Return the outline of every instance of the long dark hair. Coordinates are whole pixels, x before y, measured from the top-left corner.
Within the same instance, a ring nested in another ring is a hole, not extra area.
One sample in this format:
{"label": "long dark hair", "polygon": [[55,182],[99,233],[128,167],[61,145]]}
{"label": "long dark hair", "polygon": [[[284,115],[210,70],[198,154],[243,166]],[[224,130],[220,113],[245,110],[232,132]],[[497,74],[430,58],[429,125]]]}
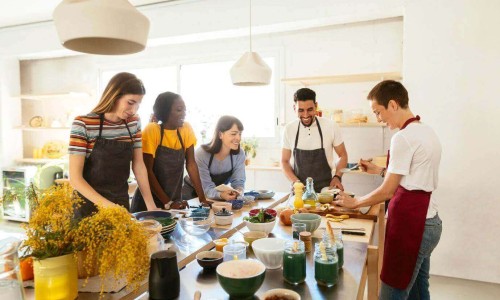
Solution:
{"label": "long dark hair", "polygon": [[[243,131],[244,129],[242,122],[234,116],[230,116],[226,115],[219,118],[216,127],[214,131],[213,137],[210,143],[205,144],[201,146],[204,150],[211,154],[215,154],[219,153],[222,147],[222,141],[219,137],[219,133],[222,133],[231,129],[235,123],[239,131]],[[230,154],[233,155],[239,154],[241,150],[239,145],[237,150],[230,149]]]}
{"label": "long dark hair", "polygon": [[168,118],[170,114],[172,106],[175,100],[179,99],[180,95],[177,94],[172,92],[165,92],[160,94],[159,94],[156,99],[153,108],[153,113],[157,121],[161,121],[164,125],[168,120]]}

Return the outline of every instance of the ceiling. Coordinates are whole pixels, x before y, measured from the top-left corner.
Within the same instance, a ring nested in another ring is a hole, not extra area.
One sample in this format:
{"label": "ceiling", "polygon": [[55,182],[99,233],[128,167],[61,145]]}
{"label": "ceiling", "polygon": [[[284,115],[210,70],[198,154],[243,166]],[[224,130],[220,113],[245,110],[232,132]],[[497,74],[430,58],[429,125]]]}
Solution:
{"label": "ceiling", "polygon": [[[32,23],[43,22],[52,20],[52,13],[55,8],[62,0],[0,0],[0,29],[3,28],[24,25]],[[157,0],[130,0],[129,2],[136,6],[142,6],[150,4],[173,1],[177,0],[165,0],[161,1]]]}

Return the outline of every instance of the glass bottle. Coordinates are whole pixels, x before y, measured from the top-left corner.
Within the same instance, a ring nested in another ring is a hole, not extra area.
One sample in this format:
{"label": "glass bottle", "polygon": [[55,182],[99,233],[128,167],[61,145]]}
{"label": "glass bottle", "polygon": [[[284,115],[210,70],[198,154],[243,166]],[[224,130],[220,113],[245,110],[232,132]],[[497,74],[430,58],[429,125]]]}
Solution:
{"label": "glass bottle", "polygon": [[317,201],[318,203],[318,198],[316,193],[314,189],[314,185],[313,178],[309,177],[306,180],[306,190],[302,197],[302,199],[304,202],[304,204],[308,204],[312,207],[310,208],[315,208]]}
{"label": "glass bottle", "polygon": [[336,229],[335,231],[334,229],[334,234],[335,238],[337,253],[339,261],[339,268],[340,270],[343,266],[344,262],[344,246],[342,236],[342,232],[340,229]]}
{"label": "glass bottle", "polygon": [[326,286],[331,287],[337,284],[339,277],[338,257],[336,251],[336,246],[322,241],[315,245],[314,262],[315,260],[315,278],[318,284]]}
{"label": "glass bottle", "polygon": [[287,241],[285,245],[285,249],[283,255],[283,276],[285,281],[293,285],[299,284],[305,281],[306,275],[306,258],[304,248],[304,242],[300,241]]}
{"label": "glass bottle", "polygon": [[293,205],[294,207],[294,208],[298,209],[303,207],[304,203],[302,199],[304,186],[301,181],[298,181],[293,184],[294,192],[295,196]]}

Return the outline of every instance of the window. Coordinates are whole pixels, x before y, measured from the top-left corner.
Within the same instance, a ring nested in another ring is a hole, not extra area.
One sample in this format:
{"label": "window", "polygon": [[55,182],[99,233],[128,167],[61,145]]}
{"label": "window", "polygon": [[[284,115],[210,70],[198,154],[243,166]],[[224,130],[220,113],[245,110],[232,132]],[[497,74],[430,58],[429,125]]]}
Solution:
{"label": "window", "polygon": [[[192,126],[198,138],[198,144],[210,142],[218,118],[223,115],[233,115],[242,121],[244,128],[243,137],[275,137],[276,125],[275,98],[275,87],[273,78],[270,85],[251,87],[234,86],[231,81],[229,71],[235,61],[182,65],[180,72],[180,92],[187,106],[187,120]],[[274,75],[274,58],[265,58],[265,62],[270,66]]]}

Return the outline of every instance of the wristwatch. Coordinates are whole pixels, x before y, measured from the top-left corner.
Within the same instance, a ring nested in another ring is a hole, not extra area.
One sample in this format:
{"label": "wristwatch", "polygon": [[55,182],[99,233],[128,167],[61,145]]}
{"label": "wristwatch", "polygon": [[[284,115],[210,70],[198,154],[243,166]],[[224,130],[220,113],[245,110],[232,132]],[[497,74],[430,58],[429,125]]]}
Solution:
{"label": "wristwatch", "polygon": [[342,182],[342,180],[341,176],[337,175],[334,175],[332,179],[334,178],[338,178],[339,182]]}

